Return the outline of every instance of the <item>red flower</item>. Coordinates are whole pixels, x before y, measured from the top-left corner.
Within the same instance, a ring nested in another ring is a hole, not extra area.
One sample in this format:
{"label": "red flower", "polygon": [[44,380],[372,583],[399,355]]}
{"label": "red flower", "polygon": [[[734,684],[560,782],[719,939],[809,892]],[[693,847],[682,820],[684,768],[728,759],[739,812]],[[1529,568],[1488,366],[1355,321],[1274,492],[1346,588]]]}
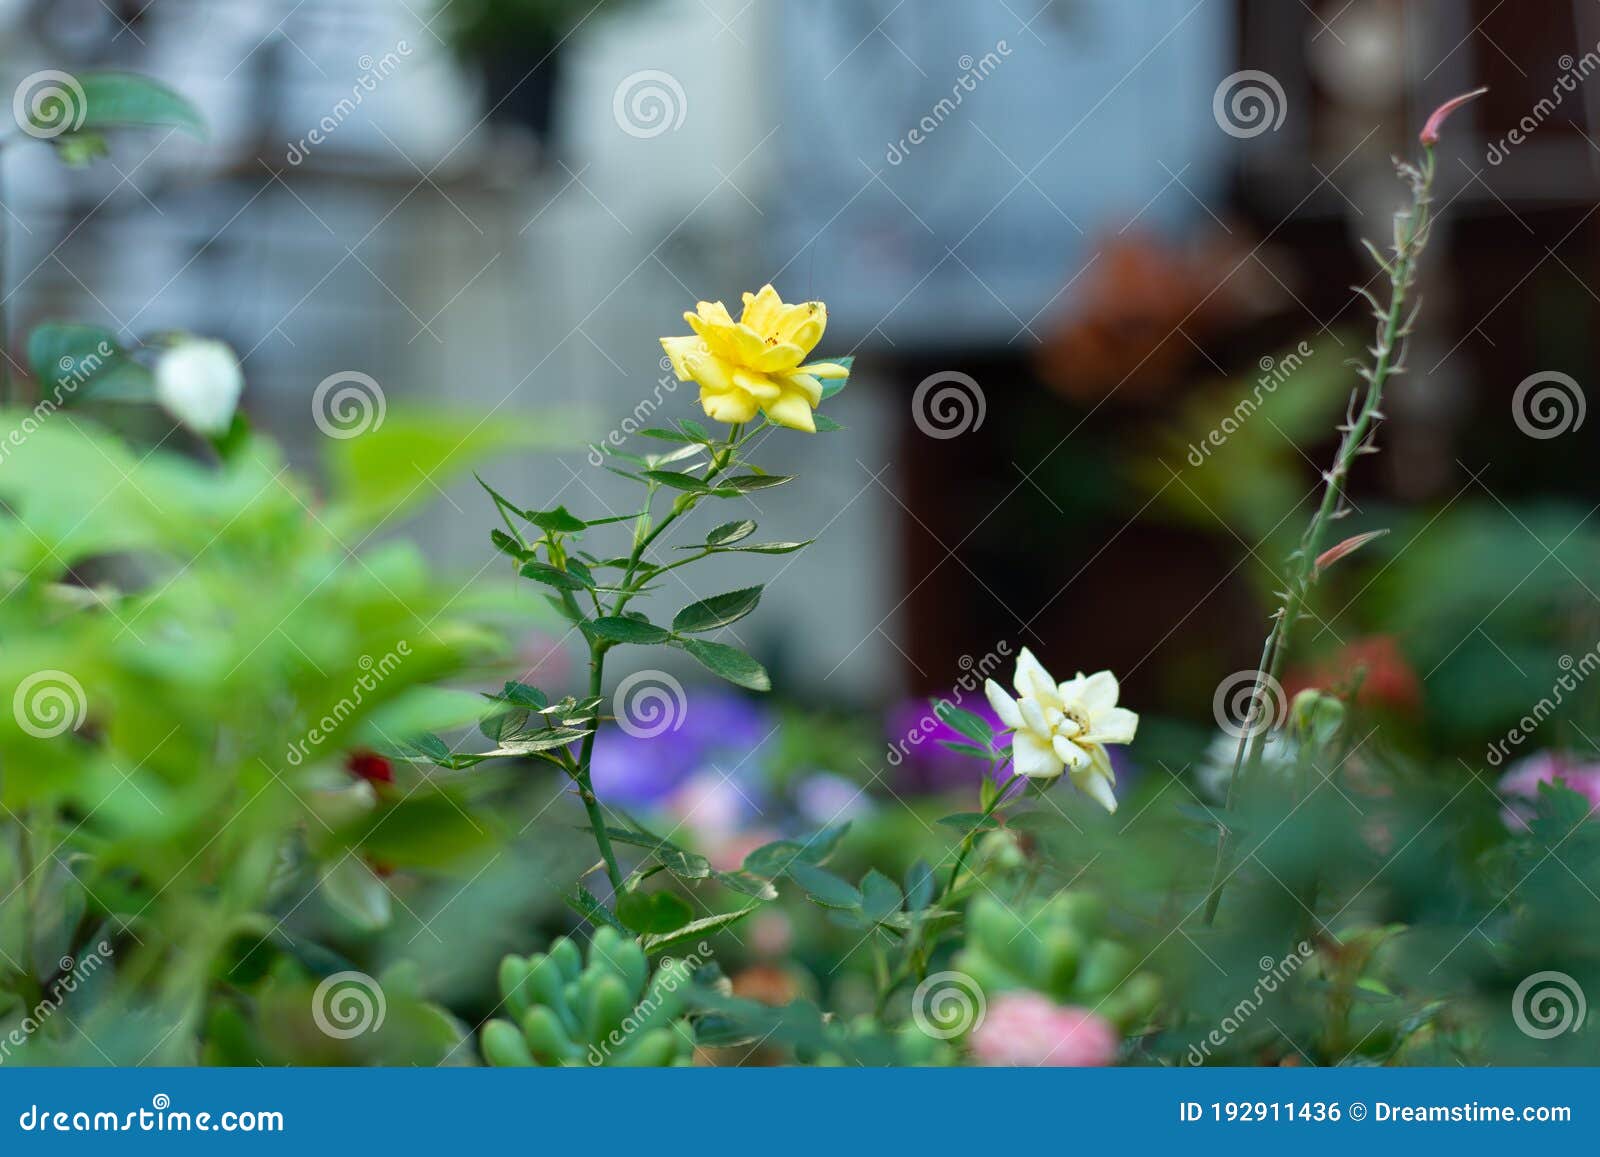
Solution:
{"label": "red flower", "polygon": [[1420,706],[1423,696],[1422,683],[1391,635],[1379,635],[1355,640],[1344,647],[1328,662],[1290,673],[1284,680],[1286,693],[1291,698],[1301,690],[1312,688],[1336,692],[1348,690],[1359,681],[1358,701],[1364,705],[1387,707],[1410,711]]}
{"label": "red flower", "polygon": [[347,754],[345,767],[351,774],[372,784],[392,784],[394,780],[392,764],[387,758],[369,750],[360,749]]}

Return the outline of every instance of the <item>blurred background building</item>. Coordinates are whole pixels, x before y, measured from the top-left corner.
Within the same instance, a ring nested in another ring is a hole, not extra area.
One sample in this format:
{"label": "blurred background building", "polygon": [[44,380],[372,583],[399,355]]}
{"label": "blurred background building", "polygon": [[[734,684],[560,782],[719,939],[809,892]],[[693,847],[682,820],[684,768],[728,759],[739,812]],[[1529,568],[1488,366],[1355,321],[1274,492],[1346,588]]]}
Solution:
{"label": "blurred background building", "polygon": [[[1559,442],[1526,441],[1485,480],[1473,473],[1506,436],[1512,391],[1535,368],[1593,380],[1596,106],[1600,10],[1586,0],[1517,7],[1486,0],[1421,5],[1400,0],[780,0],[0,0],[1,59],[12,85],[39,68],[125,67],[153,73],[201,104],[215,127],[209,144],[158,135],[125,143],[86,173],[65,174],[39,150],[8,149],[4,169],[11,335],[63,314],[106,323],[129,337],[179,327],[227,338],[246,358],[249,410],[305,463],[316,457],[311,391],[331,372],[360,371],[380,381],[391,405],[443,402],[500,423],[574,420],[598,438],[649,402],[688,411],[654,344],[699,297],[729,301],[771,279],[786,297],[829,302],[827,353],[858,356],[856,380],[829,410],[845,432],[772,440],[764,456],[806,482],[762,496],[760,517],[778,537],[820,539],[781,570],[774,592],[793,613],[753,619],[747,643],[807,696],[823,701],[941,690],[1000,642],[1046,648],[1066,666],[1118,668],[1149,697],[1183,698],[1187,671],[1209,695],[1221,650],[1238,668],[1252,664],[1282,511],[1311,486],[1345,388],[1335,371],[1365,343],[1365,317],[1346,287],[1369,280],[1357,237],[1383,238],[1400,195],[1389,156],[1408,151],[1424,112],[1452,93],[1490,83],[1440,156],[1451,231],[1430,255],[1428,323],[1388,409],[1387,451],[1361,485],[1379,501],[1443,506],[1457,500],[1593,493],[1593,426]],[[1301,343],[1322,370],[1294,378],[1319,403],[1250,435],[1288,483],[1239,493],[1187,461],[1180,428],[1208,396],[1235,399]],[[575,447],[493,466],[496,485],[529,504],[611,508],[624,494]],[[470,485],[448,489],[413,530],[441,557],[488,560],[490,512]]]}

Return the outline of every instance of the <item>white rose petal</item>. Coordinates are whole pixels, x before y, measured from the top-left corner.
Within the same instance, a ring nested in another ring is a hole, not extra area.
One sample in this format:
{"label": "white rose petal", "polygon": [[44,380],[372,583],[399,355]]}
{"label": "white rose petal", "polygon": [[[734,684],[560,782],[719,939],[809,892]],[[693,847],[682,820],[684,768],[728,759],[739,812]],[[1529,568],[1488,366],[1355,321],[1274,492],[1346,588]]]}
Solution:
{"label": "white rose petal", "polygon": [[203,434],[214,435],[225,433],[231,424],[244,384],[243,374],[236,355],[227,344],[216,340],[186,339],[163,353],[155,365],[155,392],[159,403],[181,423]]}

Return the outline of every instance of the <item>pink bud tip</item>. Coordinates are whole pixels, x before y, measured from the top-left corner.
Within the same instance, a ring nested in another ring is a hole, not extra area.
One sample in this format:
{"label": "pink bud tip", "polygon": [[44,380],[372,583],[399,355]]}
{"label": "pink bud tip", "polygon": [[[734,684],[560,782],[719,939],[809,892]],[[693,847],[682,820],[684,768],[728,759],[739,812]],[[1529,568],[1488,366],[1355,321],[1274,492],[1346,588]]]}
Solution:
{"label": "pink bud tip", "polygon": [[1419,138],[1423,146],[1431,147],[1437,143],[1443,123],[1452,112],[1463,105],[1488,91],[1486,86],[1452,98],[1434,110],[1425,123]]}

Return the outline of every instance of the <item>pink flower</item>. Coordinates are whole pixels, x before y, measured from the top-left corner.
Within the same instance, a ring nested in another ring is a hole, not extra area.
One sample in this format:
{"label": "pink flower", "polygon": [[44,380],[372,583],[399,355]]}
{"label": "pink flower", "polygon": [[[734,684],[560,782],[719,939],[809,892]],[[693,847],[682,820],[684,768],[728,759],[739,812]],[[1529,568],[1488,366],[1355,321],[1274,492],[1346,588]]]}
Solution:
{"label": "pink flower", "polygon": [[1505,823],[1514,830],[1528,830],[1527,818],[1533,811],[1518,801],[1537,800],[1539,784],[1560,782],[1585,798],[1593,809],[1600,806],[1600,764],[1580,764],[1557,752],[1543,751],[1529,756],[1513,765],[1499,781],[1498,791],[1511,802],[1503,813]]}
{"label": "pink flower", "polygon": [[1420,142],[1425,146],[1430,148],[1437,143],[1443,123],[1454,110],[1488,91],[1487,87],[1481,87],[1477,89],[1450,99],[1433,111],[1427,120],[1419,136]]}
{"label": "pink flower", "polygon": [[990,1003],[987,1014],[970,1036],[970,1046],[977,1059],[986,1066],[1072,1067],[1105,1066],[1113,1062],[1120,1042],[1119,1033],[1107,1020],[1082,1007],[1057,1005],[1045,996],[1032,992],[1009,992],[998,995]]}

